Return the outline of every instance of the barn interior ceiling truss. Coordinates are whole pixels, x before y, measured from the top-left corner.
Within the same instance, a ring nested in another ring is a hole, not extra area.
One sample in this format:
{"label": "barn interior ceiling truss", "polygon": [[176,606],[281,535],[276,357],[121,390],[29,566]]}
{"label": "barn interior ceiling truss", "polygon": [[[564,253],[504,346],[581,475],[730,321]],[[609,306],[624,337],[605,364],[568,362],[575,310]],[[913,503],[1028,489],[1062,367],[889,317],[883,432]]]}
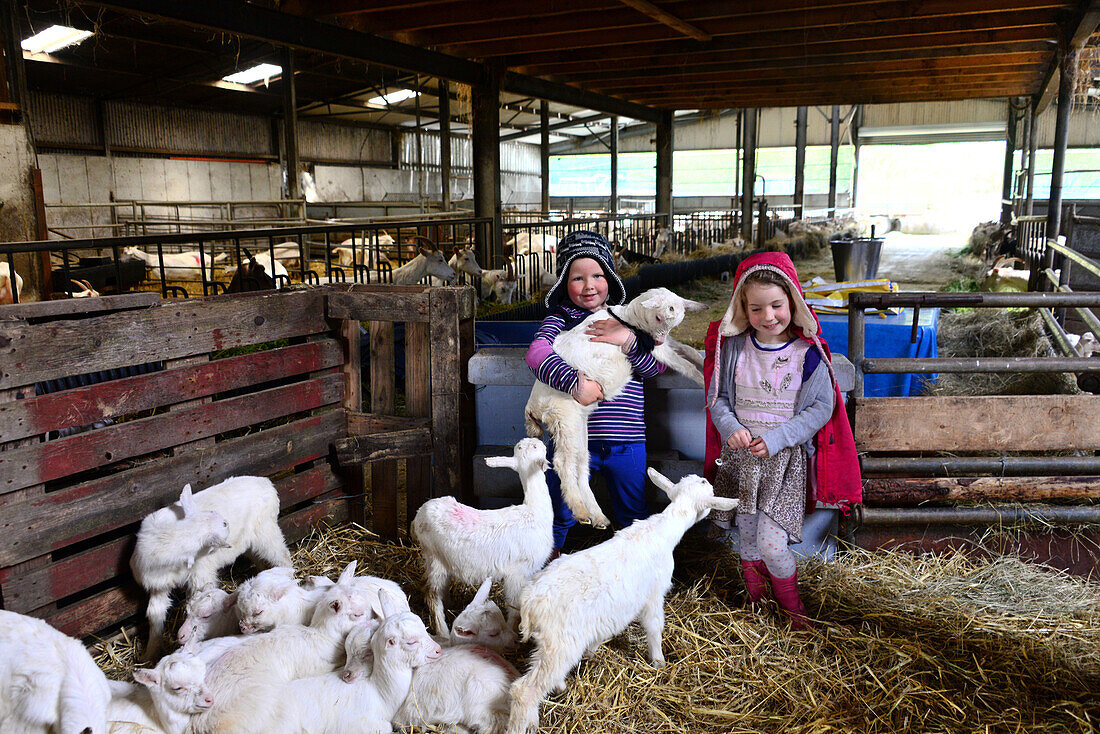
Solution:
{"label": "barn interior ceiling truss", "polygon": [[[392,126],[438,127],[441,80],[447,80],[452,126],[466,125],[470,107],[463,86],[495,74],[502,80],[501,135],[511,140],[537,134],[541,99],[550,100],[549,121],[556,141],[604,132],[611,114],[625,120],[654,121],[660,110],[690,110],[703,115],[733,108],[932,101],[1014,97],[1049,98],[1060,49],[1096,27],[1100,3],[1059,0],[846,0],[819,2],[804,0],[529,0],[271,0],[180,3],[172,0],[27,0],[18,4],[16,21],[24,38],[56,22],[94,32],[84,43],[52,54],[24,54],[31,89],[93,95],[99,98],[278,114],[282,108],[282,77],[244,87],[221,82],[222,76],[261,62],[278,63],[280,47],[293,47],[298,115]],[[398,88],[422,92],[404,101],[380,106],[367,101]]]}

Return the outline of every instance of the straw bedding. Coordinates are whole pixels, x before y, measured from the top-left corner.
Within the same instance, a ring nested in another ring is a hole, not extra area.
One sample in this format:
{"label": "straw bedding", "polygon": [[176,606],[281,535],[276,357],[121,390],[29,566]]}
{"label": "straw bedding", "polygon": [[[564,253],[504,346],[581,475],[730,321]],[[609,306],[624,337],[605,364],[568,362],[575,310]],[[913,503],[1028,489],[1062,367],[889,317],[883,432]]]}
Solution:
{"label": "straw bedding", "polygon": [[[664,646],[669,665],[657,671],[646,663],[644,636],[636,625],[608,643],[572,673],[565,692],[554,695],[542,705],[542,732],[775,732],[815,734],[833,732],[1085,732],[1100,724],[1100,586],[1009,557],[977,562],[957,553],[920,557],[902,553],[853,551],[843,553],[831,564],[809,560],[800,569],[804,597],[819,626],[812,634],[792,634],[773,611],[745,609],[738,558],[724,546],[690,534],[678,548],[676,579],[666,602]],[[382,544],[356,525],[315,531],[294,553],[299,572],[335,574],[349,559],[359,559],[362,572],[393,578],[410,592],[413,611],[424,614],[418,551],[414,547]],[[99,645],[98,660],[111,677],[125,678],[131,669],[135,645],[124,639]],[[530,648],[525,646],[509,657],[523,670]],[[454,607],[466,603],[474,590],[456,588]]]}

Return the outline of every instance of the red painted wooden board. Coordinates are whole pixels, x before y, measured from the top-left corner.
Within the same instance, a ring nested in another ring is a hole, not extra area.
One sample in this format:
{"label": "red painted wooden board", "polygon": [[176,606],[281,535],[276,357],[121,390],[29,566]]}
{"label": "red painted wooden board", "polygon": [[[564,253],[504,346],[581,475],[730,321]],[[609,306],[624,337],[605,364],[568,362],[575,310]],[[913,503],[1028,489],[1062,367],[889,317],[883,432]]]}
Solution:
{"label": "red painted wooden board", "polygon": [[0,404],[0,434],[6,442],[67,427],[88,425],[106,418],[113,418],[212,395],[284,377],[308,373],[342,364],[340,347],[334,340],[297,345],[239,356],[175,370],[156,372]]}
{"label": "red painted wooden board", "polygon": [[[0,588],[2,592],[3,608],[23,613],[80,592],[95,585],[119,576],[130,577],[129,560],[133,552],[134,536],[128,535],[97,547],[68,557],[44,567],[20,573],[10,568],[0,570]],[[276,483],[283,509],[291,507],[309,499],[334,491],[340,487],[340,481],[326,464],[288,477]]]}
{"label": "red painted wooden board", "polygon": [[181,410],[153,416],[0,453],[0,494],[105,466],[126,459],[170,448],[177,445],[341,401],[343,397],[343,375],[331,374],[323,377],[211,403],[205,403]]}
{"label": "red painted wooden board", "polygon": [[176,500],[185,482],[203,488],[231,476],[245,474],[272,474],[327,455],[334,440],[345,433],[345,416],[343,410],[333,410],[323,414],[217,444],[213,449],[156,460],[131,469],[9,505],[0,514],[0,566],[9,566],[102,534],[139,520],[147,514]]}

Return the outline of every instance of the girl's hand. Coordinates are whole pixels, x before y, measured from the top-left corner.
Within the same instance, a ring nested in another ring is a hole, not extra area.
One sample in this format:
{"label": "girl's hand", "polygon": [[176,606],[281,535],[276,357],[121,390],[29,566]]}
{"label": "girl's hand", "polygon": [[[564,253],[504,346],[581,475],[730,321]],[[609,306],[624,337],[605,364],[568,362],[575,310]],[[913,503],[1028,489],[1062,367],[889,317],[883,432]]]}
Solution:
{"label": "girl's hand", "polygon": [[582,373],[578,378],[578,382],[572,393],[575,400],[580,404],[586,406],[603,399],[603,394],[602,389],[598,382],[585,378]]}
{"label": "girl's hand", "polygon": [[735,449],[749,447],[753,440],[750,432],[746,429],[741,429],[732,434],[727,441],[727,443],[730,447]]}
{"label": "girl's hand", "polygon": [[748,445],[750,451],[756,458],[766,458],[770,455],[766,444],[762,437],[758,437],[752,440]]}
{"label": "girl's hand", "polygon": [[634,335],[631,330],[615,319],[608,318],[591,323],[585,333],[591,337],[590,341],[613,344],[621,347],[634,339]]}

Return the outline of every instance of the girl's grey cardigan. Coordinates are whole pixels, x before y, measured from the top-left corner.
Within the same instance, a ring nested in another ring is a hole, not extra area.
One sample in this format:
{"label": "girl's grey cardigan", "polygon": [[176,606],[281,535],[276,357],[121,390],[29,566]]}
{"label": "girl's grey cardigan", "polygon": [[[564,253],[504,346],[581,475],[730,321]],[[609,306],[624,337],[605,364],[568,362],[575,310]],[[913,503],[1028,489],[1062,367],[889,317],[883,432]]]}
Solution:
{"label": "girl's grey cardigan", "polygon": [[[795,415],[788,421],[766,432],[762,435],[769,452],[773,457],[781,449],[802,444],[810,458],[814,455],[814,437],[829,420],[833,412],[835,395],[827,364],[822,359],[808,378],[803,381],[795,409]],[[722,346],[721,380],[718,389],[718,398],[711,410],[712,420],[721,437],[723,447],[734,432],[745,429],[735,417],[732,397],[735,391],[734,378],[735,366],[749,333],[745,333],[725,339]]]}

